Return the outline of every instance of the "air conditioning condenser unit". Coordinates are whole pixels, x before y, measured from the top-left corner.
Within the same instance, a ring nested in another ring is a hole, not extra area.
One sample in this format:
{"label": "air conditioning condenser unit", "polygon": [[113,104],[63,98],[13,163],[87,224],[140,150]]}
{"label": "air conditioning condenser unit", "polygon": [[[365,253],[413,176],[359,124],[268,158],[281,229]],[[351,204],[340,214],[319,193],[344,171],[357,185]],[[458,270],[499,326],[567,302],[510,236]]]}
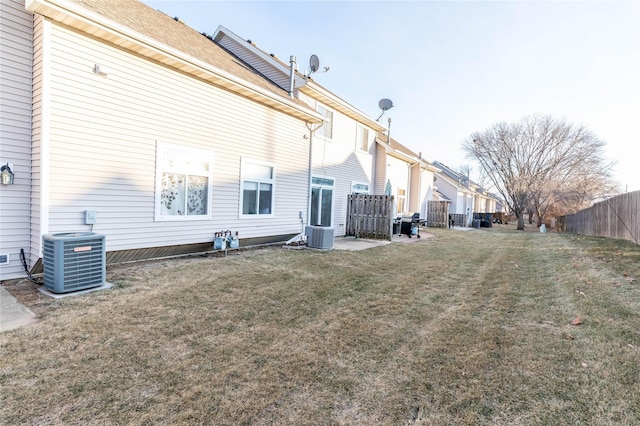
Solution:
{"label": "air conditioning condenser unit", "polygon": [[333,248],[334,234],[334,229],[330,227],[312,226],[305,226],[305,234],[307,237],[307,247],[321,249],[329,249]]}
{"label": "air conditioning condenser unit", "polygon": [[65,293],[87,289],[104,285],[106,281],[106,269],[105,236],[91,232],[78,232],[76,233],[63,233],[43,235],[43,253],[44,287],[54,293]]}

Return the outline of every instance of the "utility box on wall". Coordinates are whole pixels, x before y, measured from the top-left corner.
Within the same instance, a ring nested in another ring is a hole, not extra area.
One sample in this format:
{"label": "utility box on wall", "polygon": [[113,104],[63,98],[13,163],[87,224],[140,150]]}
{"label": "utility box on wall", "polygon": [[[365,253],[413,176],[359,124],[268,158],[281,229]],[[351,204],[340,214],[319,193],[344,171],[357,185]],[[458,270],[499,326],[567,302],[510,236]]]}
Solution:
{"label": "utility box on wall", "polygon": [[66,293],[100,286],[106,283],[106,267],[105,236],[91,232],[79,232],[75,233],[63,233],[43,235],[43,252],[44,286],[53,293]]}

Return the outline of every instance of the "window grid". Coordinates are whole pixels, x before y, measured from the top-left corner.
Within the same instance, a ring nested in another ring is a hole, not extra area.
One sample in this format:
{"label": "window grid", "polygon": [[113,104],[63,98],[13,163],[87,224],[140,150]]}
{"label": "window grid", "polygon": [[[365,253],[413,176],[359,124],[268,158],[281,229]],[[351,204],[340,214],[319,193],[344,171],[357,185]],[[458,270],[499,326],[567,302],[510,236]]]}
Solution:
{"label": "window grid", "polygon": [[155,220],[201,220],[210,218],[210,191],[212,156],[211,152],[187,147],[158,142],[157,147],[156,197]]}
{"label": "window grid", "polygon": [[361,151],[368,152],[369,148],[369,144],[368,129],[362,126],[357,125],[356,134],[356,141],[357,149]]}
{"label": "window grid", "polygon": [[241,194],[241,217],[268,216],[272,216],[273,212],[275,181],[275,169],[273,165],[251,160],[243,160],[241,165],[242,171]]}
{"label": "window grid", "polygon": [[317,226],[326,226],[328,227],[332,225],[333,201],[333,195],[335,182],[333,178],[319,177],[312,177],[311,211],[310,224]]}

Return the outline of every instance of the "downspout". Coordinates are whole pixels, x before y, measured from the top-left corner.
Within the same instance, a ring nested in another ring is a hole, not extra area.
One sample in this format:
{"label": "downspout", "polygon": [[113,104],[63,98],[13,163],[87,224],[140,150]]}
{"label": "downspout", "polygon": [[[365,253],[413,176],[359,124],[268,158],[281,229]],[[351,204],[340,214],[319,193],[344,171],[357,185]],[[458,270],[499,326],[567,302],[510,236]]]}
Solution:
{"label": "downspout", "polygon": [[[319,125],[312,129],[310,122],[306,122],[305,124],[309,131],[309,150],[308,181],[308,185],[307,208],[306,217],[303,221],[301,217],[301,221],[303,226],[307,226],[311,225],[310,222],[311,200],[312,194],[313,161],[313,143],[314,135],[315,131],[324,125],[324,122],[320,123]],[[292,238],[285,243],[290,244],[295,241],[305,241],[305,231],[303,227],[302,232]]]}
{"label": "downspout", "polygon": [[312,187],[313,165],[313,140],[315,131],[324,125],[324,122],[320,123],[316,128],[312,128],[310,123],[306,122],[305,124],[309,131],[309,150],[308,181],[308,185],[307,208],[306,217],[303,221],[301,216],[301,222],[303,226],[302,232],[288,240],[285,244],[290,244],[295,241],[305,241],[305,234],[304,225],[310,225],[310,215],[311,205]]}
{"label": "downspout", "polygon": [[314,136],[315,132],[323,126],[324,122],[320,123],[319,125],[314,128],[313,129],[308,121],[305,126],[308,128],[310,134],[309,139],[309,154],[308,177],[308,192],[307,209],[306,224],[311,226],[310,221],[311,201],[312,195],[312,187],[313,165],[313,148]]}

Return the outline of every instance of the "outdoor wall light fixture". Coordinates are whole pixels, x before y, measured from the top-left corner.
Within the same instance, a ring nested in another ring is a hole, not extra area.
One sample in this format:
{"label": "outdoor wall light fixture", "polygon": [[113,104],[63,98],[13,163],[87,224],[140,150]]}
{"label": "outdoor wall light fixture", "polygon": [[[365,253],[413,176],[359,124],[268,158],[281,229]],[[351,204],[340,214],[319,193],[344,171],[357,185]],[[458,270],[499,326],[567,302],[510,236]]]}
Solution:
{"label": "outdoor wall light fixture", "polygon": [[0,171],[1,181],[3,185],[12,185],[14,182],[14,174],[12,170],[12,165],[8,163],[0,167]]}
{"label": "outdoor wall light fixture", "polygon": [[94,67],[93,72],[96,74],[103,76],[107,76],[110,72],[110,70],[97,64],[95,64]]}

